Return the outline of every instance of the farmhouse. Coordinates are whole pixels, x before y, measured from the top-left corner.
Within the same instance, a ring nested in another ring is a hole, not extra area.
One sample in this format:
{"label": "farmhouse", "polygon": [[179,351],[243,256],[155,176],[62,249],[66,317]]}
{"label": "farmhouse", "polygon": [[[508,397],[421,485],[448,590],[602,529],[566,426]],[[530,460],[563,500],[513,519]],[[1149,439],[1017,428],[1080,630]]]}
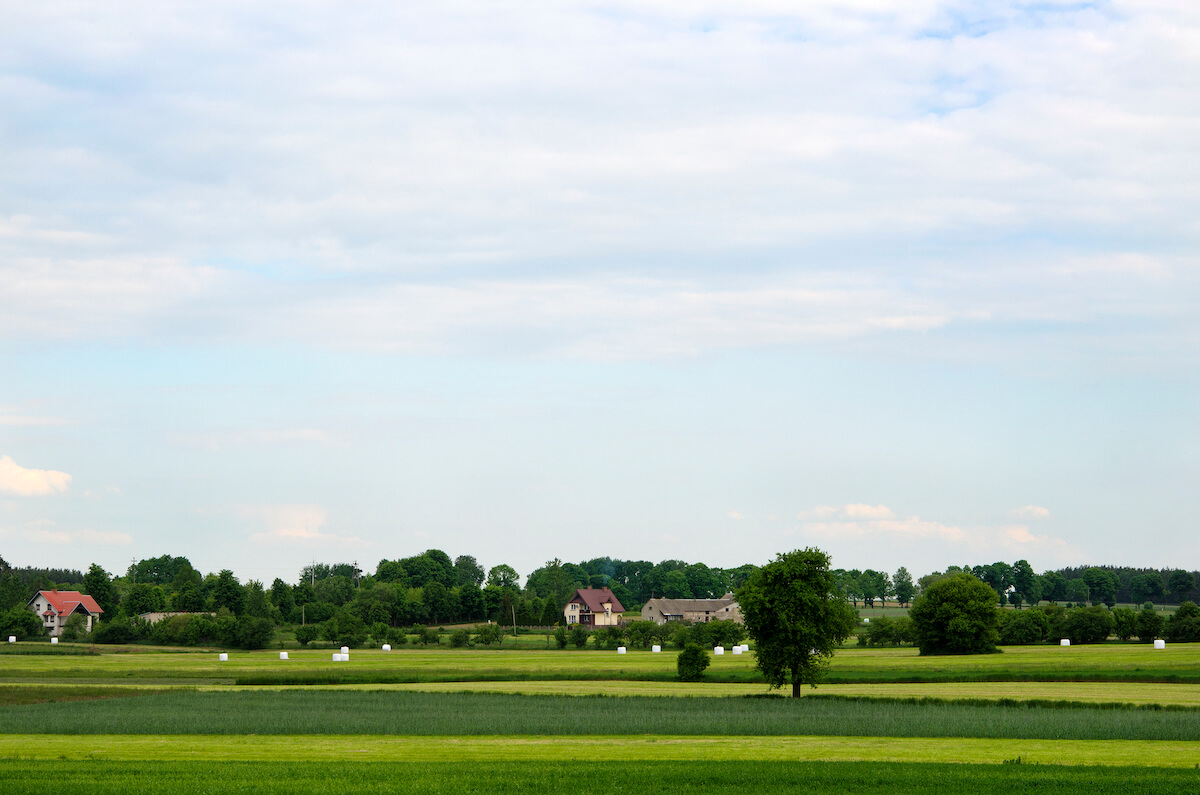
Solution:
{"label": "farmhouse", "polygon": [[595,588],[577,589],[572,597],[564,607],[564,614],[567,625],[577,624],[589,627],[598,626],[614,626],[618,624],[624,608],[609,588]]}
{"label": "farmhouse", "polygon": [[79,614],[85,618],[86,631],[90,632],[103,611],[91,596],[74,591],[40,590],[26,603],[42,620],[43,625],[50,636],[60,636],[69,616]]}
{"label": "farmhouse", "polygon": [[641,618],[661,625],[670,621],[705,622],[713,620],[732,620],[742,624],[742,615],[732,593],[728,593],[719,599],[667,599],[661,598],[651,599],[642,607]]}

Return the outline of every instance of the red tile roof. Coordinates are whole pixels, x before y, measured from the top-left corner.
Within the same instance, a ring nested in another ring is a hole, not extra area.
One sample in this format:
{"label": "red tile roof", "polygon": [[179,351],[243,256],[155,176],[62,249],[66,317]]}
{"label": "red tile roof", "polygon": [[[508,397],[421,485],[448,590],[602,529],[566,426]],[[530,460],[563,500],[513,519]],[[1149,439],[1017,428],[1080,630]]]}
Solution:
{"label": "red tile roof", "polygon": [[36,599],[38,595],[42,596],[57,614],[68,615],[77,609],[81,604],[89,613],[98,614],[103,612],[92,596],[73,591],[42,590],[29,601]]}
{"label": "red tile roof", "polygon": [[592,613],[604,613],[603,603],[611,601],[611,608],[614,613],[622,613],[625,609],[609,588],[599,588],[577,589],[574,595],[568,602],[583,603]]}

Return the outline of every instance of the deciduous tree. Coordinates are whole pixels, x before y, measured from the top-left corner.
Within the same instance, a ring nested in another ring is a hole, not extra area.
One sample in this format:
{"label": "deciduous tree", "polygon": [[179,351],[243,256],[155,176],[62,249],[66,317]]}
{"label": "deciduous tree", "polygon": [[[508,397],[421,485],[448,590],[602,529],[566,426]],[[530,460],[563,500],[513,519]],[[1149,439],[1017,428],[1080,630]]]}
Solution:
{"label": "deciduous tree", "polygon": [[836,649],[852,632],[857,617],[830,571],[828,555],[815,547],[778,554],[775,560],[754,572],[736,594],[748,633],[755,642],[756,663],[772,688],[778,688],[791,681],[793,697],[800,697],[804,683],[814,687]]}
{"label": "deciduous tree", "polygon": [[910,610],[920,654],[972,654],[998,651],[998,618],[996,590],[975,576],[963,573],[956,573],[932,584],[914,602]]}

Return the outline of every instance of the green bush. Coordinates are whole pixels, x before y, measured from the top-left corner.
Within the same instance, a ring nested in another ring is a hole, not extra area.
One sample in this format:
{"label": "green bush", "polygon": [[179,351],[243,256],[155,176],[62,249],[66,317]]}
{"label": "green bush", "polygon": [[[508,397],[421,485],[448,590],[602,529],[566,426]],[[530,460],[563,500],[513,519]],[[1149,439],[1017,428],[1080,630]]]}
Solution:
{"label": "green bush", "polygon": [[0,615],[0,633],[4,636],[16,636],[19,640],[41,636],[44,631],[42,623],[36,614],[22,605],[17,605]]}
{"label": "green bush", "polygon": [[969,574],[957,573],[946,577],[932,584],[914,601],[910,614],[921,655],[936,654],[964,654],[987,653],[998,651],[996,644],[999,640],[996,592],[981,580]]}
{"label": "green bush", "polygon": [[1126,641],[1137,634],[1137,615],[1132,609],[1125,607],[1113,608],[1112,613],[1114,621],[1114,633],[1121,641]]}
{"label": "green bush", "polygon": [[461,628],[450,633],[449,640],[450,646],[456,648],[462,648],[468,646],[471,640],[471,636],[469,630]]}
{"label": "green bush", "polygon": [[306,624],[295,627],[295,636],[298,643],[302,646],[306,646],[320,636],[321,632],[321,627],[317,624]]}
{"label": "green bush", "polygon": [[1158,638],[1163,631],[1164,619],[1151,604],[1149,608],[1144,606],[1138,613],[1136,619],[1136,634],[1139,640],[1144,643],[1149,643]]}
{"label": "green bush", "polygon": [[485,646],[489,646],[493,644],[501,644],[503,640],[504,634],[503,628],[498,624],[490,624],[480,629],[477,637],[477,641]]}
{"label": "green bush", "polygon": [[585,647],[590,633],[582,626],[578,625],[574,625],[571,630],[570,635],[570,640],[577,648],[581,649]]}
{"label": "green bush", "polygon": [[688,644],[678,656],[677,661],[677,670],[678,678],[682,681],[696,681],[703,677],[705,669],[710,665],[710,655],[700,646],[696,644]]}
{"label": "green bush", "polygon": [[1077,607],[1068,611],[1066,622],[1068,636],[1073,643],[1097,643],[1105,641],[1114,630],[1115,623],[1111,610],[1101,604],[1087,607]]}
{"label": "green bush", "polygon": [[1043,611],[1035,609],[1016,611],[1004,611],[1000,623],[999,631],[1001,645],[1028,645],[1046,642],[1050,633],[1050,622],[1047,616]]}
{"label": "green bush", "polygon": [[1200,608],[1193,602],[1185,600],[1166,622],[1164,632],[1164,637],[1171,642],[1195,642],[1200,641]]}
{"label": "green bush", "polygon": [[569,634],[565,626],[559,626],[555,628],[554,635],[556,644],[559,649],[565,649],[569,641]]}

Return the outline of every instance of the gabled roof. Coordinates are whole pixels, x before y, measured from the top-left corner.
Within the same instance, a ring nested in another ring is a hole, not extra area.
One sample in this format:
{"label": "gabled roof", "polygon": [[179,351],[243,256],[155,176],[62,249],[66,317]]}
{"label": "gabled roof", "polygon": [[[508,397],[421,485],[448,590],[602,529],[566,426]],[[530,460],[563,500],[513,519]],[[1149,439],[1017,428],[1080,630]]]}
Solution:
{"label": "gabled roof", "polygon": [[577,589],[568,603],[575,602],[585,604],[591,612],[604,612],[603,604],[611,601],[611,608],[614,613],[620,613],[626,610],[608,587],[598,588]]}
{"label": "gabled roof", "polygon": [[94,614],[102,613],[103,611],[91,596],[72,591],[43,590],[36,593],[29,601],[30,603],[40,596],[44,598],[57,614],[68,615],[82,606],[85,611]]}

